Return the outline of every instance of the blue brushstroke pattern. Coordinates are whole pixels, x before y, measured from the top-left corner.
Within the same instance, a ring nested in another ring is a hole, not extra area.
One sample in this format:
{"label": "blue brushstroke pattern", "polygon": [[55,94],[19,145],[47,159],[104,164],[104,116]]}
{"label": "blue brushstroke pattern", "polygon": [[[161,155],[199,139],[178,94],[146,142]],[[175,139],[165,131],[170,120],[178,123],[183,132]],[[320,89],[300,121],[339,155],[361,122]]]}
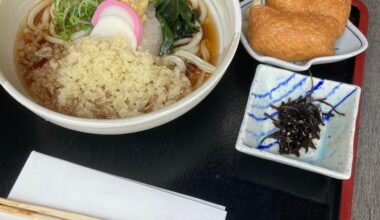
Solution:
{"label": "blue brushstroke pattern", "polygon": [[266,132],[255,133],[253,130],[246,129],[245,132],[250,135],[256,138],[258,141],[267,136],[279,130],[278,128],[274,128]]}
{"label": "blue brushstroke pattern", "polygon": [[260,144],[258,147],[259,150],[263,150],[272,148],[274,146],[280,144],[280,142],[278,141],[276,141],[270,144],[266,145],[264,145]]}
{"label": "blue brushstroke pattern", "polygon": [[330,97],[335,94],[335,92],[344,84],[342,83],[341,83],[337,85],[325,96],[325,100],[326,99]]}
{"label": "blue brushstroke pattern", "polygon": [[252,95],[256,98],[258,98],[262,99],[268,96],[269,96],[271,100],[272,98],[272,93],[276,91],[280,88],[287,85],[291,80],[295,78],[296,74],[297,73],[293,73],[291,76],[284,81],[280,82],[276,87],[272,88],[269,92],[261,94],[254,93],[250,94]]}
{"label": "blue brushstroke pattern", "polygon": [[[255,119],[257,121],[264,121],[270,119],[267,117],[258,117],[252,113],[248,113],[248,116],[251,118]],[[276,117],[279,113],[278,111],[275,112],[270,115],[272,117]]]}
{"label": "blue brushstroke pattern", "polygon": [[[294,92],[295,92],[297,88],[301,87],[306,81],[309,78],[307,77],[304,78],[292,87],[293,88],[286,93],[277,99],[274,100],[269,103],[270,104],[264,105],[251,105],[251,108],[258,109],[266,109],[270,107],[270,105],[272,105],[283,100],[285,98],[289,96]],[[320,80],[317,85],[314,86],[312,90],[315,91],[321,88],[321,87],[324,83],[324,80]],[[309,95],[311,90],[306,93]]]}
{"label": "blue brushstroke pattern", "polygon": [[310,90],[306,93],[306,95],[310,95],[311,91],[313,91],[313,92],[321,88],[321,87],[324,83],[324,80],[322,80],[318,82],[317,85],[316,85]]}
{"label": "blue brushstroke pattern", "polygon": [[[340,101],[334,106],[334,110],[335,109],[345,102],[348,98],[354,94],[358,89],[359,88],[355,88]],[[325,115],[324,120],[328,121],[331,117],[330,116],[326,116]],[[332,110],[331,110],[327,113],[330,114],[334,111]]]}
{"label": "blue brushstroke pattern", "polygon": [[[257,109],[261,109],[263,110],[268,108],[272,105],[283,100],[285,98],[289,96],[294,92],[296,91],[296,89],[302,86],[308,78],[309,77],[306,77],[304,78],[292,87],[293,88],[279,98],[272,101],[269,104],[265,105],[251,105],[251,108]],[[318,84],[313,87],[313,91],[316,91],[321,88],[324,83],[324,80],[322,80],[318,82]],[[309,92],[312,90],[310,90],[306,92],[307,95],[311,93]]]}

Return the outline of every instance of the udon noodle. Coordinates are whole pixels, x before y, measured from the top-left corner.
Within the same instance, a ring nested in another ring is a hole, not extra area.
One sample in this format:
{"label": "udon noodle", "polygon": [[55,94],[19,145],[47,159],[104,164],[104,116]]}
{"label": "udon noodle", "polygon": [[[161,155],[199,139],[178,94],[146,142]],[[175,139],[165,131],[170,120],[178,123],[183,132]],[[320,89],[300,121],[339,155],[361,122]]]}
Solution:
{"label": "udon noodle", "polygon": [[[104,114],[77,115],[73,110],[68,111],[57,108],[56,106],[59,101],[51,101],[62,89],[65,85],[58,83],[59,80],[45,73],[43,82],[38,82],[37,77],[43,71],[52,71],[51,66],[52,60],[60,62],[67,54],[67,48],[76,43],[80,43],[91,34],[92,28],[84,29],[72,28],[73,33],[71,33],[68,39],[64,39],[58,29],[55,19],[57,15],[56,8],[61,6],[63,0],[39,0],[32,8],[25,20],[25,25],[21,26],[20,35],[17,47],[17,59],[20,66],[20,72],[26,83],[26,86],[32,88],[37,84],[41,87],[45,87],[41,84],[48,82],[54,85],[54,88],[32,90],[32,95],[42,104],[52,109],[67,114],[83,117],[107,118],[111,117]],[[175,74],[182,74],[187,77],[193,91],[201,86],[216,70],[215,66],[218,50],[217,46],[218,42],[216,35],[215,26],[203,0],[189,0],[188,6],[197,11],[198,18],[195,25],[200,27],[198,32],[176,40],[173,44],[174,49],[172,54],[161,55],[156,57],[155,65],[161,66],[170,70]],[[81,16],[88,12],[85,4],[95,4],[94,0],[76,0],[80,2],[76,12]],[[144,110],[138,109],[136,115],[157,109],[154,107],[149,107],[150,110]],[[113,113],[112,118],[125,117],[133,116],[134,114],[121,115]],[[91,25],[91,21],[84,21],[80,20],[78,25]],[[177,101],[189,92],[183,92],[174,98]],[[160,104],[160,108],[173,102],[168,100]],[[64,12],[62,16],[66,19],[65,16],[70,12]],[[142,97],[146,99],[152,98]],[[151,103],[146,106],[151,106]]]}

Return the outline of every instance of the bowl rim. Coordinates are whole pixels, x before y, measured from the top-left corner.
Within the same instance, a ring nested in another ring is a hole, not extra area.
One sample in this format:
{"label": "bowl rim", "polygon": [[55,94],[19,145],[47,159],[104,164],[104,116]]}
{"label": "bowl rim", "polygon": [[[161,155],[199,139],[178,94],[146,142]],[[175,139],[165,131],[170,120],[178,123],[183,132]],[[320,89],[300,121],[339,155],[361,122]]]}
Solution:
{"label": "bowl rim", "polygon": [[[213,90],[224,75],[227,69],[231,63],[235,55],[240,41],[242,26],[242,18],[240,4],[238,1],[233,1],[233,10],[236,17],[235,21],[233,25],[234,31],[231,44],[224,48],[226,51],[226,55],[213,75],[200,87],[180,100],[173,104],[152,112],[133,117],[116,119],[90,119],[66,115],[49,109],[41,105],[25,96],[12,85],[4,76],[0,68],[0,83],[5,90],[16,100],[21,104],[30,110],[48,120],[53,120],[62,123],[84,128],[98,128],[102,129],[109,128],[120,128],[128,126],[133,126],[140,125],[166,117],[180,110],[192,105],[192,103],[198,103],[202,100]],[[191,109],[190,108],[173,119],[178,117]],[[138,129],[142,131],[146,129]]]}
{"label": "bowl rim", "polygon": [[[363,34],[349,19],[345,27],[345,28],[350,30],[358,39],[362,44],[360,48],[354,51],[344,54],[328,56],[317,57],[307,61],[302,65],[290,62],[284,61],[280,59],[269,56],[262,55],[254,51],[254,50],[250,45],[246,36],[243,30],[243,25],[242,28],[241,41],[244,47],[251,57],[261,62],[277,66],[283,68],[295,71],[304,71],[309,69],[313,65],[336,62],[350,58],[355,56],[367,50],[369,45],[367,38]],[[248,5],[254,1],[252,0],[246,0],[242,2],[241,1],[242,19],[244,19],[243,13],[246,8],[250,6]]]}

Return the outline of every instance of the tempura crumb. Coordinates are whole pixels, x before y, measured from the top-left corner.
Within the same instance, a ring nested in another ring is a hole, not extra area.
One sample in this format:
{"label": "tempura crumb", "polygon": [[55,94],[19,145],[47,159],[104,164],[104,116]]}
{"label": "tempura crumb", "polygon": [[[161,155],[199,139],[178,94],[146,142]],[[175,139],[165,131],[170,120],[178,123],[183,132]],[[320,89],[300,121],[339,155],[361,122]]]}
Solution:
{"label": "tempura crumb", "polygon": [[143,21],[147,18],[146,17],[145,15],[148,7],[149,1],[150,0],[120,0],[125,3],[126,3],[134,9]]}
{"label": "tempura crumb", "polygon": [[191,83],[184,73],[180,73],[160,64],[159,58],[151,55],[147,52],[132,50],[122,36],[104,40],[88,37],[67,44],[63,53],[58,59],[52,58],[42,67],[34,70],[31,74],[32,78],[31,91],[42,104],[65,114],[86,118],[123,118],[135,116],[154,111],[174,103],[191,92]]}

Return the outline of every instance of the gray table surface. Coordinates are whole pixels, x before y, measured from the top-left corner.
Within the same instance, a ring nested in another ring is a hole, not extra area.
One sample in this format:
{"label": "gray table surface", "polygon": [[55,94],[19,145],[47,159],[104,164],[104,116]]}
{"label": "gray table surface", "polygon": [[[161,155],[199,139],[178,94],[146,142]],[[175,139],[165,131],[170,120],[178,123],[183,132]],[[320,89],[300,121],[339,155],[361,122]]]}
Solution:
{"label": "gray table surface", "polygon": [[370,45],[366,56],[365,77],[364,82],[361,109],[361,123],[359,133],[359,141],[357,158],[354,200],[352,218],[363,220],[372,219],[370,220],[380,219],[380,4],[380,0],[362,0],[369,9],[369,33],[368,37]]}

